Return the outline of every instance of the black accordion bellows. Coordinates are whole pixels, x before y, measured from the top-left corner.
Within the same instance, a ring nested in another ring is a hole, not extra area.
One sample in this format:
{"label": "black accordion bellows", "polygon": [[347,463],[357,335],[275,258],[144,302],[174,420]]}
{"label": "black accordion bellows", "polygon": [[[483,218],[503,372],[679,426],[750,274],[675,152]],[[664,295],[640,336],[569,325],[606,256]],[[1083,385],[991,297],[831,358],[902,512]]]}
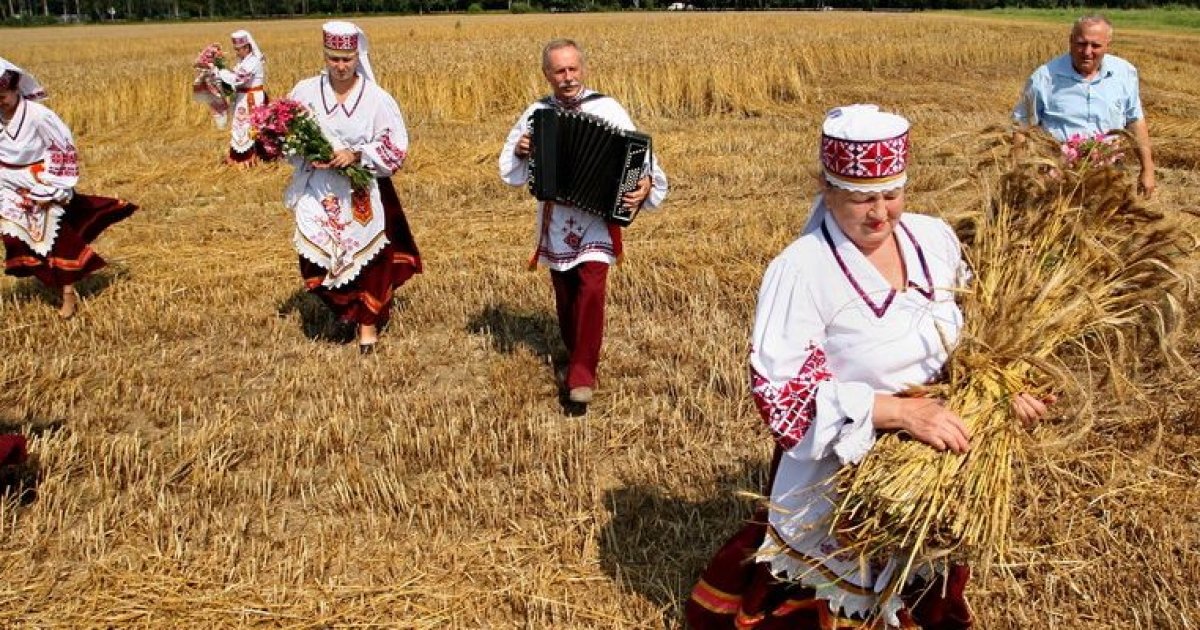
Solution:
{"label": "black accordion bellows", "polygon": [[567,203],[623,226],[630,224],[638,209],[623,207],[622,198],[624,194],[637,188],[639,181],[648,167],[646,158],[651,151],[651,136],[639,132],[621,129],[594,115],[548,108],[535,110],[531,118],[532,150],[529,165],[530,171],[529,190],[539,200]]}

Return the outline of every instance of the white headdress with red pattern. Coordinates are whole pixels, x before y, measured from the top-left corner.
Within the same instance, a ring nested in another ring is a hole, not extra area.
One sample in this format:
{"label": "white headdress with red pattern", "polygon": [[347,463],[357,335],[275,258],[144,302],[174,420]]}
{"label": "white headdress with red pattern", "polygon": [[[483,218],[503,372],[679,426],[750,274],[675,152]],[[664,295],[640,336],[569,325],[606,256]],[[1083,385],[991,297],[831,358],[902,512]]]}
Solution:
{"label": "white headdress with red pattern", "polygon": [[239,46],[248,45],[252,48],[250,54],[262,56],[262,52],[250,32],[245,30],[239,30],[231,34],[231,41],[234,46]]}
{"label": "white headdress with red pattern", "polygon": [[[899,115],[880,111],[877,105],[857,104],[831,109],[823,124],[820,145],[820,157],[823,175],[830,185],[847,190],[870,193],[883,192],[903,187],[907,181],[906,169],[909,157],[909,122]],[[814,200],[809,216],[802,233],[812,232],[821,225],[827,212],[823,194],[818,194]]]}
{"label": "white headdress with red pattern", "polygon": [[48,95],[37,80],[30,74],[0,56],[0,74],[10,70],[19,74],[20,76],[17,88],[23,98],[34,101],[40,101],[46,99]]}
{"label": "white headdress with red pattern", "polygon": [[909,122],[899,115],[880,111],[878,106],[858,104],[831,109],[823,124],[820,151],[821,164],[826,179],[836,187],[859,192],[882,192],[903,187],[907,180],[906,170],[909,157]]}
{"label": "white headdress with red pattern", "polygon": [[325,50],[335,53],[357,52],[360,72],[367,79],[375,81],[370,62],[368,41],[364,32],[356,25],[350,22],[340,21],[331,21],[323,24],[323,43]]}

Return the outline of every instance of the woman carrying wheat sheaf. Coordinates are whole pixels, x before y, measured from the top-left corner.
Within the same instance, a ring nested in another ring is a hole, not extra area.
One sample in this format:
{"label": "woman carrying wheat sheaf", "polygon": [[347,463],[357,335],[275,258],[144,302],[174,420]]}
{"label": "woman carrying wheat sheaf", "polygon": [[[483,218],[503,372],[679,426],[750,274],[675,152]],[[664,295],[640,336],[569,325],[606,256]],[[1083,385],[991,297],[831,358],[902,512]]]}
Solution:
{"label": "woman carrying wheat sheaf", "polygon": [[33,276],[62,295],[61,317],[72,318],[78,309],[78,299],[75,284],[107,264],[89,245],[107,228],[132,214],[138,207],[124,200],[76,194],[74,188],[79,178],[78,155],[71,132],[55,113],[40,103],[47,95],[33,76],[4,59],[0,58],[0,156],[0,230],[6,250],[5,274],[21,277]]}
{"label": "woman carrying wheat sheaf", "polygon": [[[380,326],[388,321],[394,291],[422,269],[420,256],[390,176],[401,168],[407,154],[409,137],[397,102],[376,83],[368,55],[367,36],[350,22],[327,22],[323,27],[325,69],[318,75],[298,82],[288,98],[301,104],[314,116],[333,147],[329,161],[310,161],[298,156],[290,157],[295,172],[285,194],[285,204],[294,211],[296,223],[294,242],[300,257],[300,269],[307,289],[321,298],[341,321],[357,324],[359,349],[364,355],[374,351]],[[365,186],[355,186],[347,174],[347,168],[365,169],[371,176]]]}
{"label": "woman carrying wheat sheaf", "polygon": [[[947,576],[922,571],[902,596],[880,597],[898,563],[890,558],[863,558],[846,550],[831,532],[830,515],[836,501],[832,480],[840,468],[861,461],[882,431],[902,431],[935,449],[962,453],[970,449],[970,435],[959,417],[936,400],[896,395],[938,377],[964,321],[954,294],[969,278],[959,242],[949,225],[937,218],[904,212],[909,150],[909,121],[871,105],[854,105],[831,110],[822,125],[820,189],[802,235],[769,264],[759,294],[751,347],[751,386],[755,403],[777,443],[771,477],[770,510],[764,509],[717,553],[695,587],[686,609],[692,628],[774,628],[830,630],[870,623],[875,628],[959,629],[972,627],[971,614],[962,596],[968,573],[965,567],[953,567]],[[1047,412],[1043,402],[1023,393],[1014,398],[1015,411],[1020,419],[1033,422]]]}

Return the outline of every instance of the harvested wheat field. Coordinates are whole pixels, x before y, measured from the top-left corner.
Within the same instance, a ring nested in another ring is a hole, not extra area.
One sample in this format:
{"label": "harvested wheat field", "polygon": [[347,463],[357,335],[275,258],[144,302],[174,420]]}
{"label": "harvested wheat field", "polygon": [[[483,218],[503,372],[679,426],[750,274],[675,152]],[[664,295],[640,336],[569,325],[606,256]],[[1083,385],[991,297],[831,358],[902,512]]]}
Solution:
{"label": "harvested wheat field", "polygon": [[[929,14],[658,14],[364,18],[376,74],[405,111],[412,158],[395,180],[427,267],[404,288],[378,354],[364,358],[336,339],[324,308],[302,291],[282,192],[289,170],[278,164],[240,172],[219,165],[228,138],[190,98],[191,60],[204,45],[246,25],[268,55],[268,88],[277,96],[320,68],[319,21],[56,28],[3,31],[4,56],[36,73],[77,138],[85,171],[79,190],[134,199],[142,211],[108,231],[97,246],[112,265],[81,288],[86,301],[78,318],[59,321],[52,296],[33,282],[0,279],[0,422],[30,436],[43,473],[35,500],[0,505],[0,625],[7,627],[148,627],[679,628],[682,606],[698,572],[754,505],[739,493],[761,490],[772,446],[747,394],[747,341],[760,274],[802,226],[814,191],[816,128],[829,106],[875,101],[912,119],[915,160],[908,209],[946,215],[964,208],[981,130],[1004,121],[1029,71],[1065,48],[1068,27]],[[1023,469],[1042,490],[1020,498],[1008,571],[976,576],[971,593],[981,628],[1200,628],[1200,421],[1195,380],[1168,379],[1148,400],[1113,401],[1087,436],[1046,452]],[[644,215],[626,233],[627,260],[611,275],[607,333],[597,399],[585,417],[567,417],[558,403],[551,359],[561,352],[547,274],[526,272],[534,212],[530,197],[499,182],[495,162],[505,134],[526,104],[546,91],[537,67],[540,45],[555,36],[574,36],[589,50],[592,86],[619,98],[654,141],[673,188],[664,212]],[[1159,211],[1194,210],[1200,194],[1199,35],[1121,30],[1112,51],[1138,64],[1159,170]],[[1200,332],[1189,330],[1180,351],[1200,365]]]}

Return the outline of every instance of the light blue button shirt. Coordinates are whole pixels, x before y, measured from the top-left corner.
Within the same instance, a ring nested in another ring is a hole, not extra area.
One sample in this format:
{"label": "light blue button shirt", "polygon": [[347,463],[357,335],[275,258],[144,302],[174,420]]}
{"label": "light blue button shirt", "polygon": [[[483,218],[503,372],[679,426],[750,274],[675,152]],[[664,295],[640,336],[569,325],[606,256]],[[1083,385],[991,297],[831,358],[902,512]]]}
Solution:
{"label": "light blue button shirt", "polygon": [[1013,120],[1022,125],[1040,125],[1061,142],[1076,134],[1091,136],[1126,127],[1129,123],[1143,118],[1137,70],[1132,64],[1116,56],[1105,55],[1096,78],[1087,80],[1074,70],[1069,54],[1064,54],[1039,67],[1031,76],[1022,95],[1013,112]]}

